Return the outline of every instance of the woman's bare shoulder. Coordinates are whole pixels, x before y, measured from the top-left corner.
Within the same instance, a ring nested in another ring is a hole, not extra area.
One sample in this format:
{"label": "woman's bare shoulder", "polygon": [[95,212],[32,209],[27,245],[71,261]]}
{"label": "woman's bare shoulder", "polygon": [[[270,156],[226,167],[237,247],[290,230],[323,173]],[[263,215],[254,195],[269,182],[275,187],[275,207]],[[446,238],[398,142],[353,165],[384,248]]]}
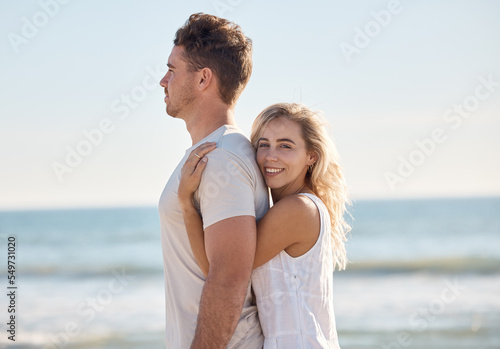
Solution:
{"label": "woman's bare shoulder", "polygon": [[319,218],[319,212],[315,204],[311,199],[304,195],[290,195],[283,198],[271,208],[270,212],[272,211],[274,218],[281,218],[289,220],[289,222],[298,223],[302,227],[317,223]]}

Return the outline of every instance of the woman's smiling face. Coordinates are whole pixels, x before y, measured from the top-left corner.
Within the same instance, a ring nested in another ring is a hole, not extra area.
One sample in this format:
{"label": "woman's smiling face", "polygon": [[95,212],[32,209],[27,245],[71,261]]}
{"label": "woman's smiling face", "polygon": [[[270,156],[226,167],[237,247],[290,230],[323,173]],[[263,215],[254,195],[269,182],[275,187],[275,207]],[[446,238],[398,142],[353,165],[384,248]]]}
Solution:
{"label": "woman's smiling face", "polygon": [[281,197],[295,193],[304,186],[308,166],[314,163],[314,159],[311,153],[307,149],[299,124],[284,117],[279,117],[269,122],[258,141],[256,154],[257,162],[266,182],[267,186],[273,190],[277,190],[281,193]]}

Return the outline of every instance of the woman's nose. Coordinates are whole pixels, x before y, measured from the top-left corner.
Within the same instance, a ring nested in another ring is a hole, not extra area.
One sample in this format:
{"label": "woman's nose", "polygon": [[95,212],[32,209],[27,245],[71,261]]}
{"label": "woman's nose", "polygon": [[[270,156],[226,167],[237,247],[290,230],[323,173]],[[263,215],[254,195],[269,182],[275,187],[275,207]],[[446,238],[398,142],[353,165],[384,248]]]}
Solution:
{"label": "woman's nose", "polygon": [[269,149],[266,153],[266,160],[271,161],[275,161],[277,160],[277,156],[275,151],[271,149]]}

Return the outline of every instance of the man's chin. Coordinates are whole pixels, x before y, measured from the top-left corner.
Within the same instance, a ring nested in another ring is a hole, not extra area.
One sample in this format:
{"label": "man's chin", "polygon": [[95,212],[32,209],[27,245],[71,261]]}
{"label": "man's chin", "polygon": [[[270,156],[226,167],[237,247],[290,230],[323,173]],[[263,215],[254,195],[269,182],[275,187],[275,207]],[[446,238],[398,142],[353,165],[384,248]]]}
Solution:
{"label": "man's chin", "polygon": [[168,108],[168,107],[167,105],[166,112],[167,114],[172,117],[175,118],[177,117],[177,113]]}

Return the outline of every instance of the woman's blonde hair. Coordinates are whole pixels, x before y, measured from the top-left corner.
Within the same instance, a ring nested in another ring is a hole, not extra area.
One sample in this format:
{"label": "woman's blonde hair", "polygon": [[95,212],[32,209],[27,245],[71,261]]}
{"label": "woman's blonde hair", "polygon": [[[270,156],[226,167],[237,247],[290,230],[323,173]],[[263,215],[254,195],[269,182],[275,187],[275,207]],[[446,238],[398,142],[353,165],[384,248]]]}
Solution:
{"label": "woman's blonde hair", "polygon": [[316,152],[318,159],[306,175],[306,182],[312,190],[323,202],[327,208],[330,216],[332,230],[331,235],[334,245],[334,265],[341,270],[346,268],[347,260],[345,245],[346,234],[350,231],[350,227],[344,219],[345,208],[350,202],[348,196],[345,182],[339,162],[338,152],[326,129],[327,123],[321,116],[301,104],[291,103],[278,103],[268,107],[259,114],[253,123],[251,135],[251,142],[256,150],[258,141],[269,122],[279,117],[283,117],[295,122],[301,127],[303,137],[308,151]]}

